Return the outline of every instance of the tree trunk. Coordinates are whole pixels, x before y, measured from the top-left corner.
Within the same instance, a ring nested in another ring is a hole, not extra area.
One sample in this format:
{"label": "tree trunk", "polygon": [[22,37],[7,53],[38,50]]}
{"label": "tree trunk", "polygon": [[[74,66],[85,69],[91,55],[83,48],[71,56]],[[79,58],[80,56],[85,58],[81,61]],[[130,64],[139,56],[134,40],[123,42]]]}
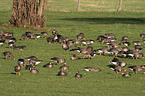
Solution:
{"label": "tree trunk", "polygon": [[78,4],[77,11],[79,11],[80,4],[80,0],[78,0]]}
{"label": "tree trunk", "polygon": [[117,12],[121,11],[122,7],[122,0],[120,0],[119,7],[117,11],[119,11]]}
{"label": "tree trunk", "polygon": [[13,11],[11,19],[8,21],[15,26],[20,27],[26,27],[28,25],[33,26],[35,28],[45,27],[45,14],[44,16],[45,6],[46,0],[13,0]]}

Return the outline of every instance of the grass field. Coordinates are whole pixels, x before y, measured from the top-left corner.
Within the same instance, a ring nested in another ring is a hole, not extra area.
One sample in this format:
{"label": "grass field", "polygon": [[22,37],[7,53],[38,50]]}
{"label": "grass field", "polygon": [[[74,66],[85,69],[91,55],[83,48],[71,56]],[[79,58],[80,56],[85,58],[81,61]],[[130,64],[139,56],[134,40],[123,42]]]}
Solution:
{"label": "grass field", "polygon": [[[109,65],[109,61],[113,59],[113,56],[96,55],[92,60],[84,59],[74,61],[70,60],[72,54],[83,57],[83,56],[78,53],[73,53],[69,51],[68,52],[64,52],[61,44],[48,44],[45,38],[41,38],[37,40],[27,40],[21,41],[20,39],[22,34],[28,31],[39,33],[43,31],[47,32],[49,36],[52,36],[51,32],[54,27],[57,31],[65,37],[69,37],[71,39],[76,39],[76,35],[80,33],[84,33],[86,38],[95,40],[95,43],[91,45],[95,49],[101,48],[106,45],[99,43],[96,39],[98,35],[101,35],[107,33],[111,33],[115,34],[117,38],[117,42],[121,42],[121,37],[127,35],[130,39],[131,42],[137,40],[142,41],[139,35],[142,33],[145,33],[145,13],[139,11],[143,11],[144,6],[139,6],[138,12],[125,12],[126,11],[118,12],[83,12],[70,12],[75,9],[69,7],[67,8],[61,8],[64,10],[70,10],[67,12],[59,12],[60,7],[57,8],[57,10],[50,11],[46,11],[47,23],[46,21],[47,28],[39,30],[35,30],[30,27],[28,28],[20,28],[0,25],[0,31],[11,31],[17,39],[16,45],[23,45],[27,48],[23,50],[17,50],[9,49],[7,44],[0,47],[0,96],[16,96],[20,95],[27,96],[25,95],[34,96],[43,96],[47,95],[52,96],[98,96],[138,96],[145,96],[145,77],[142,71],[137,74],[132,74],[132,70],[128,70],[131,72],[132,76],[128,78],[123,78],[120,72],[117,76],[117,74],[106,66]],[[35,67],[39,70],[40,74],[31,74],[29,71],[22,68],[20,76],[14,74],[14,68],[17,64],[17,60],[20,58],[25,58],[29,56],[35,56],[39,59],[44,61]],[[63,77],[55,76],[59,71],[60,65],[56,65],[50,69],[46,68],[42,68],[42,66],[50,61],[50,58],[56,56],[66,58],[67,64],[70,68],[67,72],[69,76]],[[4,1],[4,5],[0,8],[0,24],[7,23],[11,16],[11,9],[7,6],[3,6],[6,4],[10,4],[10,0],[6,1],[2,0],[0,2]],[[119,57],[120,61],[124,61],[128,64],[125,68],[126,70],[129,65],[141,65],[145,63],[145,58],[139,58],[139,60],[134,60],[126,58],[120,58]],[[87,72],[81,69],[87,66],[98,67],[103,70],[100,72]],[[9,60],[4,59],[3,52],[5,51],[9,51],[15,56],[16,60]],[[78,70],[83,76],[83,78],[75,78],[74,75]],[[133,43],[129,48],[134,49]],[[58,4],[59,0],[55,0]],[[143,53],[145,54],[145,50],[143,49]],[[143,2],[145,0],[138,0]],[[145,44],[141,47],[144,48]],[[104,8],[100,10],[105,10]],[[70,47],[71,49],[75,47]],[[87,0],[83,0],[87,2]]]}

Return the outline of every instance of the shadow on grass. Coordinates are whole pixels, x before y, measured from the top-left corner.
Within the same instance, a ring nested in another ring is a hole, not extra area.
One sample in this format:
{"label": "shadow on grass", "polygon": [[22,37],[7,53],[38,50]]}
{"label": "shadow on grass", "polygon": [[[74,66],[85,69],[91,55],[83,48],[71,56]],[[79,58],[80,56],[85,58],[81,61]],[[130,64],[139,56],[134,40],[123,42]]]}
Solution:
{"label": "shadow on grass", "polygon": [[17,74],[13,72],[9,74],[15,75]]}
{"label": "shadow on grass", "polygon": [[123,24],[145,24],[145,18],[116,18],[118,17],[114,18],[110,18],[106,17],[108,18],[67,18],[62,20],[75,21],[81,22],[84,21],[96,24],[118,24],[116,23],[120,24],[118,23]]}

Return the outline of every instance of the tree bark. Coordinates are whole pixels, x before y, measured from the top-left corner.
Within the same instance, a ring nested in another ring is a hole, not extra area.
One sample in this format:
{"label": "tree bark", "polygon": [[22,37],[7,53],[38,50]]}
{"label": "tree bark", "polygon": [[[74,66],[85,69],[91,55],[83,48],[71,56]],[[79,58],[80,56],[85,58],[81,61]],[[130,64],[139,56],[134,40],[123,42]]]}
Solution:
{"label": "tree bark", "polygon": [[117,11],[119,11],[117,12],[121,11],[122,7],[122,0],[120,0],[119,7]]}
{"label": "tree bark", "polygon": [[80,0],[78,0],[78,4],[77,11],[79,10],[80,4]]}
{"label": "tree bark", "polygon": [[10,24],[13,24],[14,26],[21,27],[26,27],[28,25],[33,26],[35,28],[45,27],[45,23],[46,21],[44,13],[45,9],[45,6],[46,0],[13,0],[13,11],[11,19],[9,20]]}

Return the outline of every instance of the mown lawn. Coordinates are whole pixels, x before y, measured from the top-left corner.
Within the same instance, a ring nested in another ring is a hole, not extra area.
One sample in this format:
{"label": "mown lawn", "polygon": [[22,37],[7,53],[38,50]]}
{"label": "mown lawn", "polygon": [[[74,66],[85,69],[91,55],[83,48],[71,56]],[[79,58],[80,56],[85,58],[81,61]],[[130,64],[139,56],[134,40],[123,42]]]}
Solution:
{"label": "mown lawn", "polygon": [[[108,67],[109,61],[113,59],[113,55],[96,55],[92,60],[84,59],[74,61],[70,60],[71,56],[75,53],[77,56],[84,57],[78,53],[68,51],[64,52],[61,44],[48,44],[45,38],[41,38],[37,40],[20,40],[23,33],[30,31],[38,34],[45,30],[51,38],[52,36],[51,30],[54,28],[64,37],[68,37],[71,39],[76,39],[76,35],[80,33],[84,33],[86,38],[95,40],[94,44],[90,45],[95,49],[101,48],[105,46],[105,44],[102,44],[96,40],[98,35],[102,35],[106,33],[111,33],[115,34],[117,38],[116,42],[120,42],[122,36],[129,36],[131,44],[130,49],[134,49],[133,41],[137,40],[142,41],[140,37],[140,33],[145,33],[145,12],[124,12],[126,11],[118,12],[71,12],[69,8],[70,6],[68,8],[69,12],[58,12],[60,8],[58,6],[57,10],[51,11],[46,11],[47,22],[46,23],[46,28],[38,30],[34,30],[34,29],[30,27],[24,28],[11,27],[8,25],[1,25],[2,24],[7,23],[11,16],[11,10],[5,6],[0,11],[0,32],[3,31],[11,31],[17,39],[16,45],[26,46],[26,49],[22,50],[17,50],[9,49],[7,44],[0,47],[0,96],[19,96],[17,95],[43,96],[47,95],[52,96],[85,96],[132,96],[145,96],[145,77],[143,72],[138,72],[138,74],[132,74],[133,73],[130,69],[129,72],[133,75],[127,78],[122,77],[122,73],[117,74]],[[31,73],[23,67],[21,71],[21,76],[15,75],[14,68],[17,64],[17,60],[20,58],[25,58],[29,56],[35,56],[39,59],[44,61],[35,67],[39,70],[40,74],[33,74]],[[55,56],[66,58],[67,64],[70,68],[67,72],[68,76],[62,77],[56,76],[59,71],[60,65],[56,65],[52,68],[42,68],[42,66],[50,61],[50,58]],[[127,63],[125,69],[129,69],[127,67],[131,65],[141,65],[145,63],[145,58],[139,58],[139,60],[134,60],[127,58],[120,58],[118,57],[120,61],[123,61]],[[102,72],[87,72],[81,69],[87,66],[102,68]],[[2,53],[5,51],[9,51],[15,56],[16,60],[6,60]],[[74,75],[78,70],[83,76],[83,78],[75,78]],[[145,44],[141,46],[144,50],[141,52],[145,54]],[[71,46],[70,49],[74,48],[76,47]],[[11,3],[5,3],[6,5]],[[82,46],[85,48],[88,46]]]}

